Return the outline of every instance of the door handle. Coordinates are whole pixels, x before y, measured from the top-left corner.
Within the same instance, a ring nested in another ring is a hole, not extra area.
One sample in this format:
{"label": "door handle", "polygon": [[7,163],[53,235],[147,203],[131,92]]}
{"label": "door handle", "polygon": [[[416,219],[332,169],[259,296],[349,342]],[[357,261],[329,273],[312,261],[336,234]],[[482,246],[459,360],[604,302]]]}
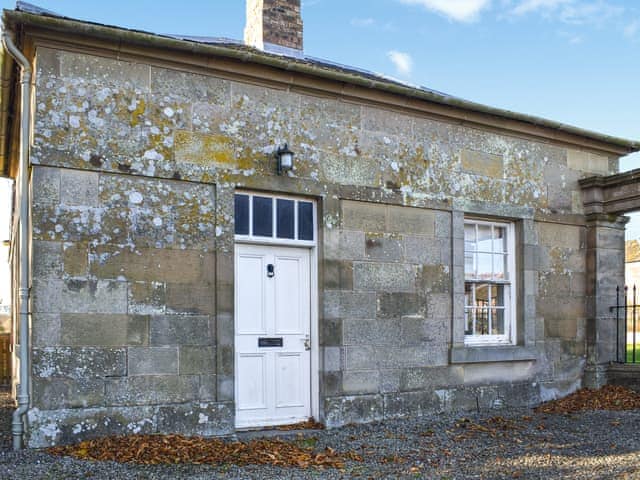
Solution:
{"label": "door handle", "polygon": [[267,267],[267,277],[270,278],[274,277],[275,273],[275,268],[273,264],[268,264]]}
{"label": "door handle", "polygon": [[306,351],[310,351],[311,349],[311,347],[310,338],[308,334],[304,339],[304,347]]}

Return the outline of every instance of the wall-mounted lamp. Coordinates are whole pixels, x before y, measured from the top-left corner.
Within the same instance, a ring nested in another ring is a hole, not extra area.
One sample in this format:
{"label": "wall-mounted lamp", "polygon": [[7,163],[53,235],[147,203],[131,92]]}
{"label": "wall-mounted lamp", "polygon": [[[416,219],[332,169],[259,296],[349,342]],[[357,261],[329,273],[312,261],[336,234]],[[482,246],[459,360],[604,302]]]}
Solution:
{"label": "wall-mounted lamp", "polygon": [[285,143],[283,147],[278,148],[275,155],[277,160],[277,172],[279,176],[284,172],[290,171],[293,167],[293,161],[294,153],[289,149],[287,144]]}

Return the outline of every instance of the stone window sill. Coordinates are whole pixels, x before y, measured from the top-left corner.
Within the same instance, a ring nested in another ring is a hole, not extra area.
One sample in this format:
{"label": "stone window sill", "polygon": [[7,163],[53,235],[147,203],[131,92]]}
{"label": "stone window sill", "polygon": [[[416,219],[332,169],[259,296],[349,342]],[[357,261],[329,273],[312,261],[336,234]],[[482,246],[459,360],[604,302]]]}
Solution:
{"label": "stone window sill", "polygon": [[527,361],[533,361],[537,360],[537,353],[536,349],[532,347],[516,346],[481,346],[477,347],[455,347],[451,349],[451,364],[478,363]]}

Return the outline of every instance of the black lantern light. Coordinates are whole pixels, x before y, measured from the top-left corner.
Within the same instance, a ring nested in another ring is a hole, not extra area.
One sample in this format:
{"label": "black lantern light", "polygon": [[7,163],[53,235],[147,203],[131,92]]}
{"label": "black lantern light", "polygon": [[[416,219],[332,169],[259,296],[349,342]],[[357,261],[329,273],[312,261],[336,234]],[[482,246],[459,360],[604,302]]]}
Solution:
{"label": "black lantern light", "polygon": [[285,143],[283,147],[279,147],[276,152],[277,166],[277,171],[279,175],[292,169],[293,167],[293,161],[294,153],[289,149],[287,144]]}

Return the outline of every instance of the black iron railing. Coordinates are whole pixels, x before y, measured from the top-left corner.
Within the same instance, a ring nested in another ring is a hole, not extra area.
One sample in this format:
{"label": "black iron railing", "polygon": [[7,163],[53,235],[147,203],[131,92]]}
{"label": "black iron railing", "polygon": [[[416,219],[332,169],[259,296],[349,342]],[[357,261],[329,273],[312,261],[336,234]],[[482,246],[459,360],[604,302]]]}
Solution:
{"label": "black iron railing", "polygon": [[640,363],[640,326],[640,305],[638,305],[637,287],[635,285],[631,288],[626,286],[622,289],[618,286],[616,289],[616,305],[609,309],[616,312],[616,358],[619,363]]}

